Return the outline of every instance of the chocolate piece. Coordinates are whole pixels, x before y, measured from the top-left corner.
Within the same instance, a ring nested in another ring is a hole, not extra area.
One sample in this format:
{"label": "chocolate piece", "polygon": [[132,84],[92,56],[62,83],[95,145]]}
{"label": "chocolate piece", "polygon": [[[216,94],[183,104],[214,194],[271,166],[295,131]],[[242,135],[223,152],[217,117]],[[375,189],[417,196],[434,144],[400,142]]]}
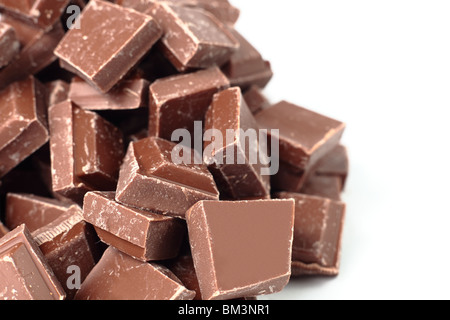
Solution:
{"label": "chocolate piece", "polygon": [[82,211],[80,207],[74,205],[52,222],[32,233],[33,238],[39,247],[53,271],[63,287],[67,295],[67,299],[72,299],[75,295],[77,289],[72,287],[68,288],[68,283],[71,284],[70,278],[73,273],[69,272],[73,266],[79,268],[79,282],[82,283],[94,266],[96,262],[97,253],[96,246],[97,239],[94,230],[86,222],[82,221]]}
{"label": "chocolate piece", "polygon": [[94,188],[101,190],[114,190],[123,153],[123,141],[120,131],[111,124],[93,112],[81,109],[70,101],[65,101],[49,108],[49,115],[51,136],[50,141],[52,172],[53,191],[78,203],[82,203],[84,194]]}
{"label": "chocolate piece", "polygon": [[202,298],[206,300],[217,299],[229,299],[278,292],[286,285],[290,277],[291,255],[294,220],[294,200],[261,200],[236,202],[202,201],[194,205],[186,214],[191,248],[196,272],[201,290]]}
{"label": "chocolate piece", "polygon": [[89,2],[80,16],[80,29],[70,29],[54,51],[60,59],[61,66],[75,73],[100,91],[107,92],[143,57],[161,36],[161,31],[154,19],[147,15],[142,14],[133,10],[103,1],[94,0]]}
{"label": "chocolate piece", "polygon": [[41,28],[46,29],[50,28],[59,20],[70,0],[23,0],[19,1],[9,0],[0,0],[0,9],[11,15],[33,24]]}
{"label": "chocolate piece", "polygon": [[9,25],[0,21],[0,69],[9,64],[8,63],[20,52],[20,43],[17,39],[16,34],[13,28]]}
{"label": "chocolate piece", "polygon": [[6,200],[6,223],[11,230],[14,229],[22,224],[26,225],[28,230],[32,232],[48,224],[58,218],[68,209],[69,205],[60,201],[54,199],[42,197],[30,194],[20,194],[8,193]]}
{"label": "chocolate piece", "polygon": [[166,0],[175,4],[184,6],[201,8],[211,13],[212,14],[223,23],[229,25],[234,25],[237,21],[240,15],[240,10],[230,4],[228,0]]}
{"label": "chocolate piece", "polygon": [[88,222],[94,225],[98,235],[103,242],[113,246],[123,252],[140,260],[146,261],[157,260],[163,260],[173,258],[178,254],[185,232],[185,224],[179,219],[165,216],[124,206],[118,203],[114,200],[115,196],[115,192],[90,192],[85,195],[83,210],[83,218]]}
{"label": "chocolate piece", "polygon": [[64,35],[64,31],[60,23],[55,24],[52,29],[46,32],[42,29],[34,27],[23,22],[4,15],[0,15],[0,21],[4,22],[12,26],[21,45],[21,51],[9,64],[0,71],[0,89],[3,89],[13,82],[21,80],[31,74],[36,74],[57,59],[53,52],[59,42]]}
{"label": "chocolate piece", "polygon": [[337,145],[345,129],[345,124],[314,112],[284,101],[275,105],[258,113],[255,117],[259,125],[263,129],[279,129],[280,156],[280,160],[300,169],[305,169],[310,168]]}
{"label": "chocolate piece", "polygon": [[9,231],[9,230],[0,220],[0,238],[7,234]]}
{"label": "chocolate piece", "polygon": [[317,196],[327,198],[338,201],[342,200],[340,196],[341,190],[341,179],[336,176],[323,176],[311,175],[307,180],[301,191],[303,193],[309,195]]}
{"label": "chocolate piece", "polygon": [[191,255],[187,254],[188,255],[181,255],[175,259],[166,262],[165,264],[175,275],[183,283],[186,288],[195,292],[195,296],[192,300],[202,300],[201,292],[195,270],[193,259]]}
{"label": "chocolate piece", "polygon": [[47,105],[50,106],[57,104],[64,101],[68,99],[69,92],[70,86],[68,83],[62,80],[54,80],[56,81],[48,82],[46,85],[47,90],[48,94],[48,101]]}
{"label": "chocolate piece", "polygon": [[[234,87],[218,93],[214,96],[212,104],[206,115],[205,126],[205,131],[214,130],[220,132],[221,137],[216,137],[213,131],[214,141],[205,142],[204,162],[209,166],[218,183],[219,190],[231,195],[231,199],[240,199],[250,197],[262,197],[270,195],[270,176],[261,174],[262,168],[268,168],[267,153],[260,154],[258,125],[244,101],[239,87]],[[228,136],[229,129],[233,134],[231,141]],[[263,165],[261,157],[267,160]],[[226,137],[226,143],[223,142]]]}
{"label": "chocolate piece", "polygon": [[38,247],[34,242],[31,235],[23,224],[7,234],[0,239],[0,288],[0,300],[64,300],[65,294],[59,282],[50,268]]}
{"label": "chocolate piece", "polygon": [[45,89],[37,80],[31,76],[24,80],[12,84],[7,88],[0,92],[0,177],[3,176],[47,142],[49,138],[47,126],[46,112]]}
{"label": "chocolate piece", "polygon": [[341,190],[344,189],[349,169],[349,163],[347,151],[346,146],[338,145],[331,151],[322,158],[319,162],[315,171],[315,174],[321,176],[338,176],[341,181]]}
{"label": "chocolate piece", "polygon": [[185,71],[190,68],[208,68],[215,65],[220,66],[227,62],[232,54],[238,49],[239,44],[230,32],[213,15],[206,11],[192,8],[177,6],[172,6],[167,3],[159,2],[151,2],[148,9],[145,12],[153,16],[160,25],[163,30],[164,34],[161,40],[161,44],[162,50],[170,62],[181,72]]}
{"label": "chocolate piece", "polygon": [[136,79],[124,79],[115,87],[107,93],[102,93],[98,91],[89,84],[78,77],[74,77],[70,85],[70,89],[69,98],[81,108],[89,110],[123,110],[136,109],[148,106],[148,90],[149,84],[147,80],[135,78]]}
{"label": "chocolate piece", "polygon": [[246,102],[250,110],[253,114],[255,114],[261,111],[270,107],[271,105],[267,98],[263,95],[261,89],[253,84],[244,94],[244,99]]}
{"label": "chocolate piece", "polygon": [[225,74],[229,79],[232,86],[239,86],[244,90],[245,90],[254,85],[263,89],[271,79],[273,75],[273,73],[269,62],[264,60],[261,55],[240,33],[235,30],[231,30],[232,34],[238,41],[240,45],[238,50],[232,55],[229,61],[222,69]]}
{"label": "chocolate piece", "polygon": [[190,300],[195,296],[195,292],[186,289],[176,277],[166,268],[161,265],[139,261],[109,246],[100,260],[82,284],[80,289],[77,293],[75,299],[80,300]]}
{"label": "chocolate piece", "polygon": [[227,79],[217,67],[189,74],[173,76],[155,81],[150,87],[150,108],[149,135],[159,137],[167,140],[171,140],[172,134],[176,129],[187,129],[190,133],[194,133],[194,121],[203,121],[207,110],[211,103],[214,94],[229,87],[229,83]]}
{"label": "chocolate piece", "polygon": [[275,197],[285,199],[295,199],[295,220],[292,261],[293,259],[293,275],[323,275],[334,276],[339,273],[340,254],[343,226],[345,215],[345,204],[325,198],[284,192],[275,194]]}
{"label": "chocolate piece", "polygon": [[172,153],[176,145],[171,142],[157,138],[151,137],[139,141],[130,143],[127,154],[122,165],[116,193],[116,200],[121,203],[146,210],[180,217],[184,217],[186,212],[192,205],[201,200],[218,200],[218,193],[213,178],[204,164],[195,164],[195,153],[191,152],[190,164],[175,164],[172,160]]}

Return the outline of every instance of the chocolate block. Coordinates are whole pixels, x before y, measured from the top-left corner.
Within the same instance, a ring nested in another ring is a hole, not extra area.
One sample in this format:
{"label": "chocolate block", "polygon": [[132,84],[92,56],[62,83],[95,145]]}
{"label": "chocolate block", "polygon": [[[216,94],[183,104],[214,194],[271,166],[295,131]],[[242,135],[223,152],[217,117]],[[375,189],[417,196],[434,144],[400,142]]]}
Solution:
{"label": "chocolate block", "polygon": [[271,104],[268,100],[263,94],[260,88],[254,85],[253,85],[246,91],[244,95],[244,99],[252,113],[255,114],[271,106]]}
{"label": "chocolate block", "polygon": [[58,218],[69,208],[68,204],[54,199],[42,197],[30,194],[20,194],[8,193],[6,200],[6,223],[11,230],[23,224],[25,224],[28,230],[32,232],[48,224]]}
{"label": "chocolate block", "polygon": [[94,0],[89,2],[80,16],[80,29],[70,29],[54,51],[60,59],[61,66],[75,73],[100,91],[107,92],[144,56],[161,36],[161,31],[154,19],[147,15],[142,14],[133,10],[103,1]]}
{"label": "chocolate block", "polygon": [[258,50],[243,37],[240,33],[235,30],[231,30],[232,34],[238,41],[240,45],[238,50],[233,54],[227,64],[223,66],[222,70],[229,79],[232,86],[240,86],[244,91],[254,85],[261,88],[264,88],[272,78],[273,73],[269,62],[264,60]]}
{"label": "chocolate block", "polygon": [[66,296],[61,286],[29,232],[23,224],[7,234],[0,239],[0,288],[0,300],[63,300]]}
{"label": "chocolate block", "polygon": [[115,196],[115,192],[90,192],[85,195],[83,210],[83,219],[95,226],[97,233],[102,241],[113,246],[121,251],[142,261],[161,260],[173,258],[178,254],[185,232],[185,224],[179,219],[165,216],[124,206],[118,203],[114,200]]}
{"label": "chocolate block", "polygon": [[29,156],[47,142],[49,138],[47,126],[46,112],[45,89],[35,78],[31,76],[26,79],[12,84],[4,90],[0,92],[0,178]]}
{"label": "chocolate block", "polygon": [[66,7],[69,4],[70,0],[22,0],[18,1],[10,0],[0,0],[0,9],[6,13],[27,22],[35,25],[43,29],[51,28],[54,24],[58,22]]}
{"label": "chocolate block", "polygon": [[82,284],[80,289],[75,296],[75,300],[191,300],[195,296],[195,292],[186,289],[171,271],[161,265],[139,261],[109,246],[100,260]]}
{"label": "chocolate block", "polygon": [[336,201],[340,201],[341,199],[340,195],[341,191],[341,179],[336,176],[323,176],[311,175],[307,180],[305,184],[302,188],[301,193],[309,195],[317,196],[326,198],[331,199]]}
{"label": "chocolate block", "polygon": [[345,129],[345,124],[336,120],[329,118],[314,112],[284,101],[275,105],[258,113],[255,117],[259,125],[263,129],[279,129],[280,156],[280,160],[300,169],[305,169],[310,168],[337,145]]}
{"label": "chocolate block", "polygon": [[146,210],[180,217],[184,217],[186,212],[192,205],[201,200],[218,200],[218,193],[213,178],[203,164],[195,164],[194,152],[191,153],[190,164],[175,164],[172,160],[172,152],[176,146],[174,143],[158,138],[151,137],[139,141],[130,143],[124,162],[121,168],[116,194],[116,200],[121,203]]}
{"label": "chocolate block", "polygon": [[169,77],[155,81],[150,87],[150,96],[149,135],[159,137],[167,140],[171,140],[172,134],[176,129],[187,129],[190,133],[194,133],[194,121],[203,121],[207,110],[211,103],[214,94],[229,87],[229,83],[227,79],[217,67],[206,70],[198,71],[194,73]]}
{"label": "chocolate block", "polygon": [[14,30],[10,25],[0,21],[0,68],[2,68],[7,65],[8,65],[11,60],[19,53],[20,49],[20,43],[17,38],[16,34]]}
{"label": "chocolate block", "polygon": [[94,188],[101,190],[114,190],[123,153],[123,141],[121,132],[111,124],[93,112],[81,109],[69,100],[50,107],[49,112],[50,128],[51,134],[50,143],[53,187],[53,191],[78,203],[82,202],[84,194]]}
{"label": "chocolate block", "polygon": [[291,255],[294,220],[294,200],[261,200],[259,201],[225,202],[213,201],[201,201],[194,205],[186,214],[191,248],[196,272],[201,290],[202,298],[206,300],[217,299],[229,299],[278,292],[286,285],[290,277]]}
{"label": "chocolate block", "polygon": [[119,84],[107,93],[102,93],[98,91],[89,84],[78,77],[74,77],[70,85],[69,98],[81,108],[89,110],[130,110],[148,106],[148,93],[149,83],[147,80],[137,78],[125,79],[118,83]]}
{"label": "chocolate block", "polygon": [[14,57],[7,66],[0,70],[0,89],[3,89],[13,82],[21,80],[30,74],[34,75],[48,66],[57,59],[53,52],[59,42],[64,35],[64,31],[60,23],[55,24],[50,30],[46,31],[5,15],[1,15],[0,20],[12,26],[20,43],[21,47],[20,53]]}
{"label": "chocolate block", "polygon": [[285,199],[295,199],[295,220],[292,261],[293,260],[292,276],[307,275],[321,275],[334,276],[339,273],[341,246],[343,226],[345,217],[345,204],[328,199],[319,197],[284,192],[275,194],[275,197]]}
{"label": "chocolate block", "polygon": [[319,162],[315,171],[315,174],[321,176],[336,176],[340,178],[341,182],[341,190],[345,189],[345,185],[347,178],[349,170],[349,162],[347,150],[345,146],[338,145],[331,151],[322,158]]}
{"label": "chocolate block", "polygon": [[201,8],[209,12],[215,16],[219,20],[223,23],[229,25],[234,25],[237,21],[240,15],[240,11],[236,7],[232,6],[228,0],[167,0],[175,4],[180,5],[191,7]]}
{"label": "chocolate block", "polygon": [[47,98],[47,104],[49,107],[64,101],[68,99],[70,86],[68,83],[62,80],[56,80],[46,83],[47,93],[48,91]]}
{"label": "chocolate block", "polygon": [[149,2],[149,8],[145,12],[154,17],[161,27],[164,33],[161,42],[162,51],[171,63],[181,72],[185,71],[190,68],[208,68],[215,65],[220,66],[227,62],[232,54],[238,49],[239,44],[230,32],[213,15],[206,11],[193,8],[178,6],[172,6],[167,3],[161,2]]}
{"label": "chocolate block", "polygon": [[[263,151],[260,148],[259,132],[257,123],[244,101],[239,86],[222,91],[216,94],[205,118],[205,134],[209,130],[215,130],[220,132],[221,137],[216,137],[213,131],[214,140],[205,142],[204,160],[215,177],[220,191],[230,195],[232,199],[239,199],[251,197],[262,197],[270,195],[270,176],[260,174],[263,168],[268,169],[268,163],[267,150]],[[228,136],[229,129],[233,134],[231,141]],[[262,157],[266,163],[261,162]],[[227,141],[224,143],[225,137]]]}
{"label": "chocolate block", "polygon": [[44,255],[48,263],[63,287],[67,295],[67,299],[73,299],[77,290],[76,288],[68,287],[68,284],[72,284],[69,278],[72,276],[71,268],[75,267],[79,268],[79,283],[81,284],[95,265],[98,253],[96,246],[97,237],[92,227],[82,220],[82,209],[76,205],[73,205],[64,213],[59,217],[45,226],[33,232],[32,235],[36,243]]}
{"label": "chocolate block", "polygon": [[176,277],[180,279],[184,286],[188,289],[195,292],[196,294],[193,300],[202,300],[201,292],[195,270],[193,259],[190,254],[183,254],[175,259],[165,262],[165,266],[172,272],[174,273]]}

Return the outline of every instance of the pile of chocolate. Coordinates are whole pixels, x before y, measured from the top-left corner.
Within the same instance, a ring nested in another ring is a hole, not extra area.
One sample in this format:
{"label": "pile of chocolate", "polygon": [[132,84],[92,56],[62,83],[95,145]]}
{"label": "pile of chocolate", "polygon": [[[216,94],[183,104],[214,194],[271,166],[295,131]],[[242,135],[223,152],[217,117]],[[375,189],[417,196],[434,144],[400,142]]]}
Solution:
{"label": "pile of chocolate", "polygon": [[142,0],[90,1],[60,0],[0,1],[0,194],[2,205],[0,228],[0,299],[250,299],[282,290],[292,277],[315,275],[338,275],[345,206],[340,200],[348,171],[347,151],[339,142],[345,128],[343,123],[287,102],[271,104],[261,92],[273,76],[270,63],[233,27],[240,12],[226,0]]}

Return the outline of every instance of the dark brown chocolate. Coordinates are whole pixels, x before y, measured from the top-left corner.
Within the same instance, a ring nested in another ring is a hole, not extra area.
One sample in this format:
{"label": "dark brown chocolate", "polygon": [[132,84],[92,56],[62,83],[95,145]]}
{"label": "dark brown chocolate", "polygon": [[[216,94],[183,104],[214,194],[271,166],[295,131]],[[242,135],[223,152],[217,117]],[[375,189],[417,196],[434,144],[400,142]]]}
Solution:
{"label": "dark brown chocolate", "polygon": [[301,193],[309,195],[317,196],[331,199],[337,201],[341,201],[341,181],[340,177],[334,176],[320,176],[312,174],[307,180],[305,184],[302,188]]}
{"label": "dark brown chocolate", "polygon": [[192,300],[196,293],[189,290],[184,287],[178,278],[167,268],[157,264],[144,262],[135,259],[110,246],[105,252],[100,260],[88,276],[77,293],[75,299],[80,300]]}
{"label": "dark brown chocolate", "polygon": [[30,232],[33,232],[38,229],[43,227],[58,218],[69,208],[69,204],[54,199],[37,196],[30,194],[22,194],[8,193],[6,200],[6,215],[5,217],[7,226],[12,230],[21,225],[25,224]]}
{"label": "dark brown chocolate", "polygon": [[306,275],[324,275],[333,276],[337,275],[339,271],[341,248],[343,225],[345,217],[345,204],[325,198],[318,197],[293,193],[275,193],[275,197],[283,199],[295,199],[295,217],[294,236],[292,253],[293,267],[292,272],[293,276]]}
{"label": "dark brown chocolate", "polygon": [[[33,232],[32,235],[36,243],[39,247],[56,276],[65,290],[67,299],[73,299],[77,290],[77,285],[80,285],[85,279],[94,266],[98,257],[97,238],[92,227],[82,220],[82,209],[76,205],[73,205],[56,219],[43,227]],[[78,278],[71,281],[72,273],[74,269]]]}
{"label": "dark brown chocolate", "polygon": [[7,234],[9,231],[9,230],[0,220],[0,238]]}
{"label": "dark brown chocolate", "polygon": [[[214,139],[210,137],[205,142],[204,160],[215,177],[220,191],[233,199],[241,199],[251,197],[264,197],[270,195],[270,176],[261,174],[262,168],[268,168],[267,152],[261,155],[262,151],[259,147],[259,135],[258,126],[255,120],[243,99],[240,87],[234,87],[215,94],[205,118],[205,136],[210,130]],[[214,129],[221,137],[215,137]],[[228,135],[230,129],[232,134],[232,140]],[[265,159],[265,163],[261,162],[261,157]]]}
{"label": "dark brown chocolate", "polygon": [[172,160],[172,153],[176,145],[166,140],[150,137],[130,144],[121,169],[116,194],[116,200],[121,203],[146,210],[180,217],[184,217],[187,210],[199,200],[217,200],[219,195],[212,176],[203,164],[195,164],[194,152],[191,152],[190,164],[175,164]]}
{"label": "dark brown chocolate", "polygon": [[0,68],[2,68],[9,64],[10,61],[19,53],[20,49],[20,43],[17,38],[14,28],[8,24],[0,21]]}
{"label": "dark brown chocolate", "polygon": [[244,97],[245,100],[250,110],[253,114],[255,114],[271,106],[271,104],[268,100],[263,94],[260,88],[254,85],[253,85],[245,92]]}
{"label": "dark brown chocolate", "polygon": [[171,6],[170,3],[158,2],[150,2],[148,8],[145,12],[151,15],[159,24],[163,30],[163,36],[161,40],[161,44],[162,50],[170,62],[181,72],[185,71],[190,68],[208,68],[215,65],[220,66],[227,62],[232,54],[238,49],[239,43],[221,22],[208,12],[194,8],[179,6]]}
{"label": "dark brown chocolate", "polygon": [[93,0],[85,7],[80,17],[80,28],[70,29],[54,51],[60,59],[61,66],[75,73],[100,91],[105,92],[109,91],[119,80],[123,78],[130,69],[135,66],[161,36],[161,31],[158,25],[152,17],[127,8],[104,1]]}
{"label": "dark brown chocolate", "polygon": [[278,292],[286,285],[290,277],[291,253],[294,222],[294,200],[260,200],[235,202],[227,201],[201,201],[194,205],[186,214],[192,254],[202,296],[204,300],[221,299],[230,299]]}
{"label": "dark brown chocolate", "polygon": [[45,89],[34,77],[31,76],[26,79],[9,85],[6,89],[0,92],[0,177],[3,176],[47,142],[49,138],[47,125]]}
{"label": "dark brown chocolate", "polygon": [[227,79],[217,67],[188,74],[173,76],[155,81],[150,87],[150,96],[149,135],[159,137],[168,140],[172,140],[172,133],[178,129],[187,129],[192,135],[194,132],[194,121],[203,121],[207,110],[211,103],[214,94],[229,87],[229,83]]}
{"label": "dark brown chocolate", "polygon": [[66,7],[69,4],[70,0],[22,0],[18,1],[4,0],[0,0],[0,9],[6,13],[13,16],[35,25],[43,29],[48,29],[58,22]]}
{"label": "dark brown chocolate", "polygon": [[344,190],[349,170],[349,164],[348,153],[346,147],[341,145],[338,145],[331,151],[322,158],[319,162],[315,170],[315,174],[321,176],[336,176],[340,178],[341,182],[341,189]]}
{"label": "dark brown chocolate", "polygon": [[57,59],[53,52],[61,39],[64,35],[64,31],[60,23],[55,24],[50,30],[46,31],[5,15],[1,15],[0,20],[12,26],[20,43],[21,47],[20,53],[13,58],[7,66],[0,70],[0,89],[3,89],[13,82],[21,80],[29,75],[34,75],[48,66]]}
{"label": "dark brown chocolate", "polygon": [[23,224],[7,234],[0,239],[0,288],[0,300],[62,300],[66,297],[64,291],[47,262],[45,258],[29,232]]}
{"label": "dark brown chocolate", "polygon": [[163,260],[176,257],[179,251],[185,232],[185,224],[179,219],[165,216],[125,206],[118,203],[114,200],[115,196],[115,192],[88,192],[84,198],[83,215],[84,220],[95,226],[97,233],[102,241],[140,260],[146,261],[157,260]]}
{"label": "dark brown chocolate", "polygon": [[345,128],[345,124],[341,122],[287,102],[283,101],[275,105],[256,114],[256,118],[260,127],[264,129],[279,129],[280,160],[300,169],[305,169],[310,168],[315,164],[338,144]]}
{"label": "dark brown chocolate", "polygon": [[273,76],[273,74],[270,63],[264,60],[258,50],[251,44],[236,30],[232,29],[231,31],[233,35],[238,41],[240,45],[238,50],[233,54],[227,64],[223,66],[222,70],[229,79],[232,86],[240,86],[244,91],[254,85],[263,89],[266,86]]}

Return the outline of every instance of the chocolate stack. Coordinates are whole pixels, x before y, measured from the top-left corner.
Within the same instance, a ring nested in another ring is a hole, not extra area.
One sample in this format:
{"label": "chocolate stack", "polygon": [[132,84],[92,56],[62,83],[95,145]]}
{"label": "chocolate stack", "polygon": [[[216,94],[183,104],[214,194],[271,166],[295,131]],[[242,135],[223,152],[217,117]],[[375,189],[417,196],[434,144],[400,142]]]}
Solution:
{"label": "chocolate stack", "polygon": [[[234,27],[240,12],[226,0],[130,0],[100,1],[40,0],[15,2],[0,0],[0,192],[2,203],[0,227],[0,299],[149,299],[153,300],[198,299],[248,299],[282,290],[293,276],[338,274],[345,205],[339,200],[348,172],[348,155],[340,140],[346,124],[284,101],[273,105],[261,92],[273,76],[270,64]],[[76,19],[69,14],[78,9],[82,12]]]}

